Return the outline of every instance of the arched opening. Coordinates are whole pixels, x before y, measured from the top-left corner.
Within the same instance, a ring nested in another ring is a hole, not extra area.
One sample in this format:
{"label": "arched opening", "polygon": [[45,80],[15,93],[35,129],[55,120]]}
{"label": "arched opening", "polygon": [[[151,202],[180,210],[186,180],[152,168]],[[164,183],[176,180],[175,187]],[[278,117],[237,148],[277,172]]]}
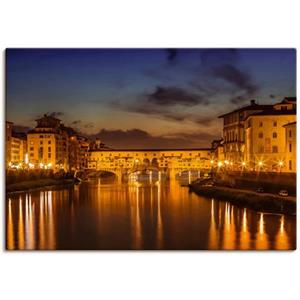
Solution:
{"label": "arched opening", "polygon": [[152,167],[157,168],[159,167],[158,159],[157,158],[153,158],[151,164]]}

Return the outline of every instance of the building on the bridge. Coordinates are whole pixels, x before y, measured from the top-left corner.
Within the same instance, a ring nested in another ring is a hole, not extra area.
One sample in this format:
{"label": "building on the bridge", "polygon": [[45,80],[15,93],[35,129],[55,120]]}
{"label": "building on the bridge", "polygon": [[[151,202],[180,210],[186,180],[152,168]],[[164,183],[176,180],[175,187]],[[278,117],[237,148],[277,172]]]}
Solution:
{"label": "building on the bridge", "polygon": [[296,111],[293,105],[288,105],[284,102],[277,104],[271,109],[264,110],[261,112],[254,113],[248,116],[245,120],[245,131],[246,135],[245,144],[245,154],[244,159],[247,165],[250,170],[274,172],[288,171],[287,165],[289,160],[287,157],[289,154],[289,147],[286,146],[287,140],[286,131],[286,124],[292,123],[296,121]]}
{"label": "building on the bridge", "polygon": [[287,172],[291,172],[295,173],[296,171],[296,122],[292,122],[284,125],[285,131],[286,140],[285,145],[285,149],[286,157],[285,155],[286,160],[285,165],[285,169]]}
{"label": "building on the bridge", "polygon": [[250,115],[254,113],[260,112],[266,109],[271,109],[273,105],[260,105],[255,102],[255,100],[251,100],[250,105],[245,106],[222,115],[218,117],[223,119],[223,143],[225,160],[233,164],[233,168],[235,168],[244,160],[245,142],[245,134],[244,123],[246,118]]}
{"label": "building on the bridge", "polygon": [[52,116],[43,115],[45,116],[36,120],[37,126],[33,129],[29,131],[27,135],[28,145],[29,163],[37,167],[41,167],[57,169],[61,169],[68,170],[68,134],[60,120]]}
{"label": "building on the bridge", "polygon": [[143,166],[166,170],[171,169],[186,170],[193,169],[197,170],[210,168],[211,150],[209,149],[169,149],[165,150],[159,149],[128,149],[122,150],[104,149],[100,150],[90,149],[89,152],[88,168],[90,169],[112,171],[124,171],[137,168]]}

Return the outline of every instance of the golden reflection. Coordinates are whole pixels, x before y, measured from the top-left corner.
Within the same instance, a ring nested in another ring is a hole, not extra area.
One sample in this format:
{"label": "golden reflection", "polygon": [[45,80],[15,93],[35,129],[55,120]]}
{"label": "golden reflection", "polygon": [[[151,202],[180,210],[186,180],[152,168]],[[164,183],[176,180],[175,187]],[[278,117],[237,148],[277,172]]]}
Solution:
{"label": "golden reflection", "polygon": [[290,245],[289,240],[287,233],[285,229],[285,219],[284,215],[282,215],[280,221],[280,225],[279,230],[276,236],[275,241],[275,245],[276,249],[285,250],[290,249]]}
{"label": "golden reflection", "polygon": [[22,199],[20,195],[19,202],[19,212],[18,229],[18,239],[19,243],[18,245],[18,249],[23,250],[25,248],[24,233],[24,227],[23,214],[23,210]]}
{"label": "golden reflection", "polygon": [[40,192],[40,199],[39,197],[40,202],[39,219],[39,249],[45,249],[45,237],[46,233],[45,231],[44,210],[44,192]]}
{"label": "golden reflection", "polygon": [[215,218],[214,199],[212,199],[211,202],[211,217],[209,235],[209,249],[218,249],[218,231],[216,225]]}
{"label": "golden reflection", "polygon": [[48,225],[49,223],[48,232],[48,249],[55,249],[55,230],[54,221],[53,210],[52,191],[49,191],[45,193],[47,193],[47,197],[48,215]]}
{"label": "golden reflection", "polygon": [[231,209],[233,208],[230,204],[226,202],[225,207],[224,227],[223,236],[223,249],[230,250],[236,249],[235,248],[235,236],[236,234],[234,228],[234,222],[233,218],[231,221],[232,216]]}
{"label": "golden reflection", "polygon": [[14,230],[13,218],[11,204],[11,199],[9,199],[8,202],[8,208],[7,225],[7,249],[9,250],[13,250],[15,247]]}
{"label": "golden reflection", "polygon": [[258,224],[258,231],[256,237],[256,249],[259,250],[264,250],[269,249],[269,244],[268,237],[265,231],[264,214],[262,213],[261,212]]}
{"label": "golden reflection", "polygon": [[243,211],[242,225],[240,235],[240,249],[245,250],[251,249],[250,248],[250,233],[248,229],[247,214],[247,210],[245,207]]}
{"label": "golden reflection", "polygon": [[133,230],[134,241],[133,248],[136,249],[141,249],[142,245],[142,237],[141,228],[140,211],[140,207],[139,190],[139,186],[136,186],[135,189],[135,222]]}
{"label": "golden reflection", "polygon": [[27,249],[35,249],[35,243],[36,239],[35,234],[35,218],[34,209],[34,205],[32,202],[31,195],[29,195],[28,205],[27,210],[28,208],[28,213],[26,217],[28,217],[28,223],[27,221],[28,226],[27,233],[27,239],[26,237],[27,243]]}
{"label": "golden reflection", "polygon": [[158,249],[162,249],[163,247],[163,227],[161,211],[161,186],[160,183],[157,187],[157,247]]}

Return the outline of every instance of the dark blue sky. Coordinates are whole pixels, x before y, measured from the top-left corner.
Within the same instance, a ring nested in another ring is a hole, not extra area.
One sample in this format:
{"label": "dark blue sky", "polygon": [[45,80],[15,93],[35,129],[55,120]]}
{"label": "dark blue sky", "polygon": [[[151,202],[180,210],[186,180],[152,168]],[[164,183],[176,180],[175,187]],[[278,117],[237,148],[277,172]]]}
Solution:
{"label": "dark blue sky", "polygon": [[6,53],[7,83],[7,119],[19,125],[34,126],[34,119],[45,113],[54,113],[67,124],[89,134],[98,134],[106,142],[116,147],[150,147],[180,147],[188,141],[190,147],[201,146],[208,146],[211,139],[221,136],[221,121],[217,119],[218,115],[247,103],[252,99],[257,99],[261,103],[273,103],[279,101],[285,96],[296,96],[296,52],[292,49],[76,49],[8,49]]}

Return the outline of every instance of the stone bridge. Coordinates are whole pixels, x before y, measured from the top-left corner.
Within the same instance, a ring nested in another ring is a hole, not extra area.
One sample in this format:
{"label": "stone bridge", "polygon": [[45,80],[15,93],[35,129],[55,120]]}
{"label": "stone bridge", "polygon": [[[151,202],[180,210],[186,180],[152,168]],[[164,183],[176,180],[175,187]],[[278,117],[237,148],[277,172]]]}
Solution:
{"label": "stone bridge", "polygon": [[123,175],[127,175],[139,171],[154,170],[167,173],[169,177],[173,177],[177,174],[184,171],[209,171],[211,168],[211,149],[142,149],[106,150],[93,150],[89,151],[88,166],[89,170],[110,172],[121,178]]}

